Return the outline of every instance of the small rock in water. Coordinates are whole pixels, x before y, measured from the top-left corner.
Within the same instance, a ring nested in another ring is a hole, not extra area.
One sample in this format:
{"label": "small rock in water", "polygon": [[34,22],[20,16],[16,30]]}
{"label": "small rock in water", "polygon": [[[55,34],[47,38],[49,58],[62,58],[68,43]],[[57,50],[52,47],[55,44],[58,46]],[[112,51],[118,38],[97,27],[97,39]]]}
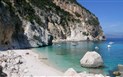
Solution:
{"label": "small rock in water", "polygon": [[113,75],[118,76],[122,75],[121,74],[119,71],[115,71],[114,70]]}
{"label": "small rock in water", "polygon": [[123,65],[119,64],[118,65],[118,70],[121,72],[123,72]]}

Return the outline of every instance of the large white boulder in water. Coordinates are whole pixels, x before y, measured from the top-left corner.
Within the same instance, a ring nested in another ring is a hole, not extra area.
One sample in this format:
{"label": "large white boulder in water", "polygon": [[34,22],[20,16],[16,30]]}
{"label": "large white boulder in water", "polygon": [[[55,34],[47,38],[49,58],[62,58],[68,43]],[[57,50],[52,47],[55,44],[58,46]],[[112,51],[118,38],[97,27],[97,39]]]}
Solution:
{"label": "large white boulder in water", "polygon": [[98,67],[103,66],[103,62],[102,58],[97,52],[93,51],[89,52],[89,50],[80,61],[81,65],[81,66],[86,67]]}

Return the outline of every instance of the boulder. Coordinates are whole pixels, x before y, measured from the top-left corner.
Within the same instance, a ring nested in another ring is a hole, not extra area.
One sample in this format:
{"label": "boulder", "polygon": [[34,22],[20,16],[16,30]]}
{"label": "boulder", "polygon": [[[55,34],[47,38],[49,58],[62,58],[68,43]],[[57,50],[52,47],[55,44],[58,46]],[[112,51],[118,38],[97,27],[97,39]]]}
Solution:
{"label": "boulder", "polygon": [[114,70],[113,75],[118,76],[122,75],[121,74],[119,71],[115,71]]}
{"label": "boulder", "polygon": [[86,67],[90,67],[94,68],[98,67],[103,66],[103,62],[102,58],[97,52],[93,51],[89,52],[88,51],[80,61],[81,65],[81,66]]}
{"label": "boulder", "polygon": [[2,62],[1,65],[3,67],[7,66],[6,65],[6,62]]}
{"label": "boulder", "polygon": [[4,67],[0,66],[0,77],[7,77],[7,74],[3,72],[3,68]]}
{"label": "boulder", "polygon": [[73,76],[77,74],[77,73],[73,68],[69,68],[64,74],[64,76]]}
{"label": "boulder", "polygon": [[97,74],[87,73],[85,72],[77,73],[73,68],[69,68],[64,74],[65,77],[69,77],[67,76],[74,77],[111,77],[109,76],[104,76],[101,74]]}
{"label": "boulder", "polygon": [[82,72],[78,74],[82,77],[88,77],[86,76],[91,74],[87,74],[86,72]]}
{"label": "boulder", "polygon": [[123,65],[122,64],[118,64],[118,70],[121,72],[123,72]]}

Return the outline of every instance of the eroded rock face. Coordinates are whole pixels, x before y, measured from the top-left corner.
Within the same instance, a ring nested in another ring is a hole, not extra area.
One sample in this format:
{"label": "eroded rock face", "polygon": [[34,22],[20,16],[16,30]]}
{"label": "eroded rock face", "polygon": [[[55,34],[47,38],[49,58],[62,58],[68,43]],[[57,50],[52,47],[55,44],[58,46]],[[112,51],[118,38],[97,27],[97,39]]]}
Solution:
{"label": "eroded rock face", "polygon": [[68,27],[70,28],[66,31],[69,31],[64,33],[66,34],[63,34],[67,37],[63,39],[75,41],[86,40],[104,40],[106,39],[104,35],[101,27],[97,17],[88,10],[82,6],[78,4],[76,0],[53,0],[53,1],[55,4],[69,13],[74,17],[74,22],[70,20],[69,22],[68,20],[66,25],[68,26],[64,26],[67,28]]}
{"label": "eroded rock face", "polygon": [[79,5],[76,1],[77,0],[39,0],[24,0],[20,1],[16,0],[0,0],[0,44],[1,46],[0,47],[5,49],[18,48],[41,47],[40,46],[52,45],[52,40],[59,40],[57,41],[64,40],[74,41],[87,40],[104,40],[105,38],[102,29],[100,25],[97,17],[89,11],[83,7]]}
{"label": "eroded rock face", "polygon": [[[40,24],[36,22],[38,21],[36,21],[32,19],[33,20],[28,20],[25,18],[23,17],[25,16],[24,13],[28,15],[31,15],[27,13],[29,13],[30,10],[33,14],[34,10],[26,1],[24,2],[23,1],[21,2],[20,0],[20,4],[17,0],[12,0],[4,1],[6,0],[1,0],[0,3],[0,49],[9,49],[22,48],[39,47],[48,45],[52,45],[53,36],[52,38],[52,36],[44,26],[40,26],[43,25],[48,25],[46,24]],[[25,5],[25,7],[21,6],[22,4],[23,6],[25,2]],[[39,21],[41,20],[36,19]],[[26,11],[27,10],[29,11]]]}
{"label": "eroded rock face", "polygon": [[101,56],[96,52],[94,51],[89,51],[91,52],[87,52],[81,60],[80,59],[81,66],[86,67],[95,67],[93,68],[98,67],[104,66],[103,65],[103,60]]}
{"label": "eroded rock face", "polygon": [[[48,29],[45,29],[39,25],[35,22],[33,23],[35,24],[33,24],[28,21],[24,20],[23,23],[23,27],[24,25],[23,29],[24,30],[22,35],[22,33],[20,34],[22,37],[17,36],[18,39],[16,39],[16,36],[14,41],[16,41],[13,43],[16,43],[11,46],[15,47],[20,47],[20,46],[24,48],[37,47],[39,47],[47,45],[51,45],[52,44],[52,39],[48,38],[49,36],[50,38],[50,35],[47,30]],[[20,42],[21,40],[23,42]],[[18,41],[19,39],[20,41]],[[50,42],[51,44],[49,44]]]}
{"label": "eroded rock face", "polygon": [[4,5],[0,3],[0,45],[9,45],[11,43],[12,39],[12,35],[14,31],[14,25],[13,25],[11,20],[10,13],[4,6]]}

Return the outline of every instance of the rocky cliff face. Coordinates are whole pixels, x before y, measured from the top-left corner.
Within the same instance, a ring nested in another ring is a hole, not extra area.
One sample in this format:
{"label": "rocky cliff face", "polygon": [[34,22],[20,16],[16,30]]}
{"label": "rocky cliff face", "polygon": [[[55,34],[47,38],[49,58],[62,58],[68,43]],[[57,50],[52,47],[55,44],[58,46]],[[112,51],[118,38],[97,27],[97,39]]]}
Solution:
{"label": "rocky cliff face", "polygon": [[68,40],[72,41],[89,40],[104,40],[105,38],[97,17],[89,11],[83,7],[79,5],[76,1],[77,0],[0,0],[0,47],[3,48],[21,48],[38,47],[42,46],[51,45],[52,44],[52,40]]}
{"label": "rocky cliff face", "polygon": [[[75,41],[74,40],[78,41],[83,40],[104,40],[105,38],[105,36],[104,35],[101,27],[97,17],[88,10],[82,6],[77,3],[76,0],[53,0],[53,4],[54,3],[58,6],[65,11],[69,13],[70,16],[68,16],[68,19],[66,14],[65,19],[68,22],[65,22],[66,24],[64,29],[61,29],[61,32],[64,33],[65,38],[64,39],[71,40]],[[68,30],[64,30],[68,28],[69,28]],[[59,26],[58,24],[55,25]],[[57,39],[59,37],[58,35]],[[62,35],[61,36],[62,38]]]}

